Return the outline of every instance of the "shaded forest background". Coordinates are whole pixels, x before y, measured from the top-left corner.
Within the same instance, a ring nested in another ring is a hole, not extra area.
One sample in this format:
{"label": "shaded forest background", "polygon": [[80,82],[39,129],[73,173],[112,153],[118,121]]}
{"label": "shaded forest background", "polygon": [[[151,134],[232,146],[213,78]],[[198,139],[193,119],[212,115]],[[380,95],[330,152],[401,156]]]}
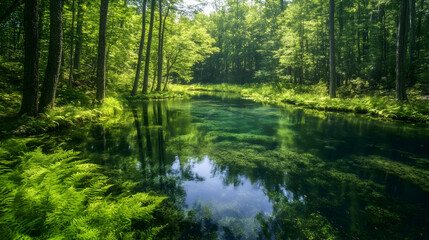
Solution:
{"label": "shaded forest background", "polygon": [[[52,0],[5,0],[0,3],[0,70],[5,80],[0,82],[4,88],[12,86],[21,87],[24,73],[25,25],[24,2],[37,3],[37,30],[39,42],[37,51],[40,62],[37,68],[41,81],[33,85],[41,88],[40,106],[54,106],[56,83],[60,88],[71,87],[84,92],[97,90],[97,99],[102,100],[104,95],[98,91],[106,86],[112,90],[129,91],[136,96],[138,88],[143,93],[166,90],[169,82],[232,83],[268,83],[280,89],[296,89],[303,90],[314,87],[327,90],[330,79],[338,89],[339,96],[343,98],[382,89],[388,95],[398,86],[398,69],[405,69],[399,73],[404,94],[396,98],[406,100],[405,88],[418,91],[420,95],[427,95],[429,91],[429,3],[423,0],[366,0],[354,1],[342,0],[332,1],[333,37],[335,48],[330,46],[330,10],[329,1],[303,0],[286,1],[282,0],[224,0],[214,1],[214,12],[208,16],[203,14],[198,6],[191,8],[176,0],[112,0],[108,1],[64,0],[63,5],[57,5],[58,12],[53,11]],[[57,28],[53,12],[61,22],[61,55],[57,55],[56,63],[49,62],[50,47],[57,41],[51,39]],[[53,92],[44,100],[43,94],[47,80],[52,78]],[[330,63],[329,49],[334,49],[334,64]],[[105,26],[100,25],[104,10],[107,15]],[[104,53],[100,51],[100,40],[104,38]],[[330,65],[334,65],[333,76],[330,76]],[[58,75],[52,74],[57,68],[59,62]],[[108,4],[108,9],[103,10],[103,4]],[[402,33],[398,34],[401,24]]]}

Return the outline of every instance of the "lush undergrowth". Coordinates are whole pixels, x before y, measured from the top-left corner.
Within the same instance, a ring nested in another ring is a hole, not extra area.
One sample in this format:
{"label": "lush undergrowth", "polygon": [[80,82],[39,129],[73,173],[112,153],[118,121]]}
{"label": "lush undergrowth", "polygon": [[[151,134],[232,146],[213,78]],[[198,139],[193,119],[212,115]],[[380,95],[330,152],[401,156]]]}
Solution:
{"label": "lush undergrowth", "polygon": [[162,230],[163,226],[154,222],[154,213],[165,198],[142,193],[131,194],[132,189],[135,184],[131,182],[124,182],[119,185],[107,177],[100,166],[78,158],[77,152],[57,150],[50,154],[45,154],[39,149],[28,151],[25,143],[26,139],[14,139],[1,143],[0,148],[0,239],[152,239]]}
{"label": "lush undergrowth", "polygon": [[115,98],[107,97],[102,105],[95,104],[91,104],[89,97],[78,96],[77,99],[71,95],[83,95],[74,90],[66,93],[60,92],[59,97],[57,102],[58,106],[53,109],[40,114],[36,117],[23,116],[21,117],[17,116],[20,104],[20,95],[15,92],[12,92],[8,94],[2,93],[1,107],[3,115],[0,117],[2,120],[0,123],[0,136],[21,135],[28,135],[46,132],[72,126],[83,122],[99,120],[105,117],[110,117],[120,113],[123,109],[123,104]]}
{"label": "lush undergrowth", "polygon": [[240,93],[243,97],[251,99],[255,101],[275,104],[279,105],[284,104],[291,104],[307,108],[328,111],[351,112],[366,114],[387,119],[407,120],[417,122],[429,122],[429,100],[425,99],[421,99],[419,95],[411,91],[409,93],[409,100],[404,102],[399,102],[394,99],[393,93],[385,93],[381,91],[376,92],[372,91],[370,95],[364,93],[356,94],[350,93],[346,94],[347,90],[340,91],[339,94],[344,96],[332,99],[328,96],[326,88],[323,84],[318,85],[314,87],[303,87],[300,89],[277,88],[271,85],[266,84],[240,85],[218,84],[220,85],[195,85],[173,86],[184,91],[212,91],[217,92],[222,91]]}

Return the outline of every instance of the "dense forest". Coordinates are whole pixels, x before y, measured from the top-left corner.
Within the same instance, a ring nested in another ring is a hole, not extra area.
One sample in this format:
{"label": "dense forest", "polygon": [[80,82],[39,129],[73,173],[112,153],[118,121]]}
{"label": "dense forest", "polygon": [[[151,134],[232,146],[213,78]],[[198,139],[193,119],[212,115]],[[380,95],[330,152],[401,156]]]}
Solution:
{"label": "dense forest", "polygon": [[30,0],[1,0],[0,5],[0,239],[428,239],[429,159],[429,1],[422,0]]}
{"label": "dense forest", "polygon": [[[428,93],[429,41],[429,23],[428,4],[424,1],[268,1],[214,1],[213,12],[208,16],[198,12],[198,6],[194,9],[189,9],[179,1],[95,1],[73,0],[61,2],[41,1],[15,1],[2,1],[0,57],[3,63],[24,76],[24,91],[21,112],[34,115],[48,106],[54,106],[57,85],[96,90],[96,100],[103,101],[106,87],[128,89],[134,96],[142,87],[142,93],[166,90],[168,82],[235,83],[269,83],[281,88],[297,88],[320,84],[329,85],[330,97],[336,97],[337,90],[344,97],[351,92],[381,89],[388,91],[396,88],[396,99],[407,100],[406,89],[413,88]],[[40,84],[40,103],[38,97]],[[19,80],[13,84],[22,84]]]}

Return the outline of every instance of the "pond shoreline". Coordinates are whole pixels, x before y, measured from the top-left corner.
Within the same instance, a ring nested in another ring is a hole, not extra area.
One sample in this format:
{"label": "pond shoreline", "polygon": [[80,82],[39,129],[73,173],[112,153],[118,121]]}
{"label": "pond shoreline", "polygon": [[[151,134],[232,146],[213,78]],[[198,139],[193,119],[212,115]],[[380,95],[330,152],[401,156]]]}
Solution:
{"label": "pond shoreline", "polygon": [[238,93],[244,98],[249,100],[281,106],[287,104],[320,111],[353,113],[362,114],[372,118],[374,117],[385,120],[396,120],[417,123],[429,123],[429,100],[425,99],[418,99],[414,97],[405,102],[399,102],[394,100],[393,96],[384,95],[374,96],[367,95],[357,96],[353,98],[337,98],[331,99],[325,94],[317,89],[310,89],[305,93],[300,93],[293,90],[284,90],[280,91],[275,89],[271,86],[261,84],[243,85],[218,84],[214,85],[174,85],[172,89],[177,89],[182,91]]}

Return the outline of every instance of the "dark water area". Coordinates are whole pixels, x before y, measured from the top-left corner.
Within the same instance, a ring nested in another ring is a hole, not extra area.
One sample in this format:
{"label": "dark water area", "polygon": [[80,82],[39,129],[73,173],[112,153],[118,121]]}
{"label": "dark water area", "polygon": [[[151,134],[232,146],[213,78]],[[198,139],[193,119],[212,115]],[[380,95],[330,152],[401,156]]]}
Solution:
{"label": "dark water area", "polygon": [[116,178],[137,183],[135,191],[152,192],[168,196],[170,204],[181,214],[179,227],[170,229],[164,234],[166,238],[193,239],[415,239],[429,239],[429,130],[427,126],[401,122],[385,122],[351,114],[327,113],[288,107],[269,106],[237,98],[200,96],[185,100],[151,101],[138,104],[126,110],[121,118],[58,133],[64,147],[80,151],[84,157],[105,167],[107,172]]}

